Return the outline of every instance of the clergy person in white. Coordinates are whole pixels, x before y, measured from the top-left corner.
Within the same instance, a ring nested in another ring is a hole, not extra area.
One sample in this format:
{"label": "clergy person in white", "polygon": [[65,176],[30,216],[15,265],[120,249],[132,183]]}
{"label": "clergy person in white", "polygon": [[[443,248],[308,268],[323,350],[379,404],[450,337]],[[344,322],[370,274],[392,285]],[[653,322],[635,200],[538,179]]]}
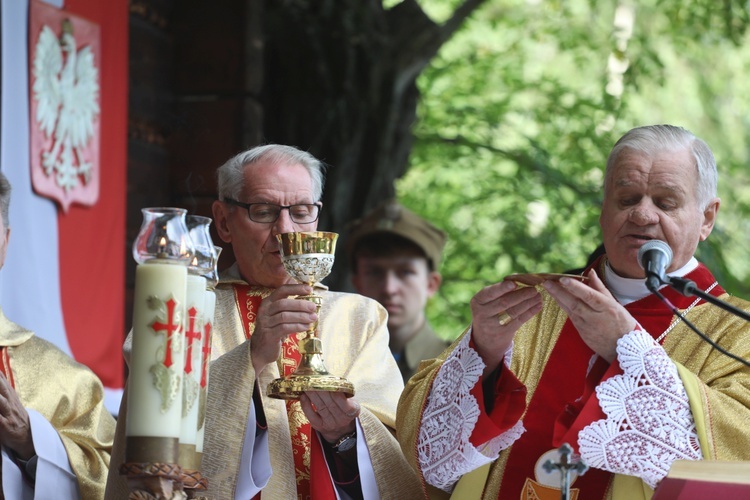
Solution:
{"label": "clergy person in white", "polygon": [[[2,491],[5,498],[12,499],[90,499],[103,498],[104,487],[116,422],[103,405],[103,388],[98,378],[89,370],[53,345],[7,319],[0,309],[0,442],[2,457]],[[10,233],[8,218],[11,186],[5,176],[0,171],[0,269],[4,264]]]}

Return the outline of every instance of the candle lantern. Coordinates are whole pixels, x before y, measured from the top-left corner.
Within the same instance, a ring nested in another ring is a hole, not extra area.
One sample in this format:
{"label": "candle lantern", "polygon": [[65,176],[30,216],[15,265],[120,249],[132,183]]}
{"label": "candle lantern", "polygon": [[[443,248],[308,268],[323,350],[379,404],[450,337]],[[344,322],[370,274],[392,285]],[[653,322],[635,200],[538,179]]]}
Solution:
{"label": "candle lantern", "polygon": [[218,246],[214,246],[216,259],[212,270],[205,276],[207,285],[206,292],[204,323],[204,340],[202,352],[202,363],[200,387],[199,412],[198,431],[196,439],[196,452],[200,455],[203,451],[205,423],[205,417],[209,371],[209,366],[211,359],[211,343],[215,313],[216,299],[215,289],[219,282],[218,269],[218,261],[223,247]]}
{"label": "candle lantern", "polygon": [[179,445],[179,463],[183,468],[185,488],[195,489],[200,486],[200,457],[196,452],[196,442],[199,424],[201,385],[204,345],[207,339],[204,331],[206,318],[206,297],[207,281],[204,276],[214,270],[216,258],[214,247],[209,234],[210,218],[192,215],[188,215],[186,219],[189,235],[194,247],[194,254],[188,269],[186,307],[185,342],[185,356],[182,401],[182,418]]}
{"label": "candle lantern", "polygon": [[195,254],[185,220],[186,210],[178,208],[143,208],[143,224],[133,246],[133,256],[138,263],[135,280],[132,349],[128,387],[126,439],[126,464],[177,464],[179,439],[182,414],[182,397],[184,362],[184,324],[188,267]]}

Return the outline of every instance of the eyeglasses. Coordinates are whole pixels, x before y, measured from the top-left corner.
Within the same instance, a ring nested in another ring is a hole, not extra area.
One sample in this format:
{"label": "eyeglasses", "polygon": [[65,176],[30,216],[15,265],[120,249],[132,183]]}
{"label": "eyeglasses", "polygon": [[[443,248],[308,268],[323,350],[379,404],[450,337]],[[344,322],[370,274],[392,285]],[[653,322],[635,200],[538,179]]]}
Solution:
{"label": "eyeglasses", "polygon": [[299,224],[307,224],[315,222],[319,216],[320,209],[322,205],[320,203],[308,204],[299,204],[284,206],[266,203],[245,203],[225,197],[224,202],[247,209],[250,220],[259,223],[271,223],[276,222],[282,210],[285,209],[289,210],[290,217],[293,222]]}

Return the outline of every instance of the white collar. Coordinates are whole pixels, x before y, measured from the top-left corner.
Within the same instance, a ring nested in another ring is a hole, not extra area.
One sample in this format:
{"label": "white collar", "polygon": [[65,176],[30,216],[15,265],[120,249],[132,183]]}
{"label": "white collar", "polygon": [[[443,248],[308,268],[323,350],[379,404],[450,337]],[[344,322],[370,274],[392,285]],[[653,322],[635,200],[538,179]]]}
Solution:
{"label": "white collar", "polygon": [[[608,288],[613,295],[623,306],[646,297],[651,293],[647,288],[645,282],[645,278],[634,279],[622,277],[616,274],[607,260],[605,267],[605,280]],[[684,266],[677,270],[666,274],[671,277],[682,277],[697,268],[698,262],[696,258],[692,257]]]}

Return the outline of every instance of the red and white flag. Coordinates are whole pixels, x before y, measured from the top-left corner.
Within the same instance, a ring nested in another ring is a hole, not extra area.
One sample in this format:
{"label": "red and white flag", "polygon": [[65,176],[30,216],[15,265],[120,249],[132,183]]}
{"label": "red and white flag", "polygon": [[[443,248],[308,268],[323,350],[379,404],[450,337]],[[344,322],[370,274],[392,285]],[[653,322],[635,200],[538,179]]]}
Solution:
{"label": "red and white flag", "polygon": [[127,142],[128,0],[0,0],[2,24],[2,89],[0,107],[0,167],[13,186],[10,210],[11,235],[6,263],[0,274],[0,305],[8,318],[54,343],[99,375],[107,392],[107,407],[116,414],[124,380],[121,346],[124,337],[126,164]]}

